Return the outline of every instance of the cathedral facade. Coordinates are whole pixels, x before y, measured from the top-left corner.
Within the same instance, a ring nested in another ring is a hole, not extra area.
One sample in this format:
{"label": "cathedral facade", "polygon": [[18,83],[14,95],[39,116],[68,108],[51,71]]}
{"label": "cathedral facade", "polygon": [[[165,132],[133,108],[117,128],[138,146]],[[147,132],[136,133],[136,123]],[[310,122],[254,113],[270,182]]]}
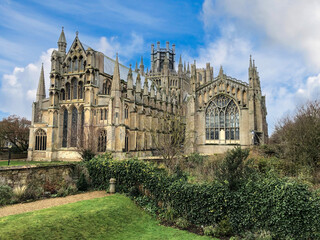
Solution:
{"label": "cathedral facade", "polygon": [[191,144],[185,145],[185,153],[197,152],[205,154],[221,153],[238,145],[245,147],[266,142],[268,137],[265,97],[262,95],[259,76],[255,65],[250,56],[248,76],[249,84],[226,75],[221,67],[218,74],[214,77],[214,71],[208,62],[205,69],[196,68],[196,62],[190,65],[182,64],[181,56],[177,65],[174,43],[170,49],[168,41],[165,48],[161,48],[158,41],[156,48],[152,43],[151,50],[151,65],[150,69],[145,70],[143,60],[133,69],[120,64],[117,56],[115,61],[90,47],[84,48],[77,35],[68,51],[63,29],[58,42],[58,50],[52,51],[49,93],[48,99],[45,92],[44,72],[42,67],[39,81],[36,100],[33,104],[28,154],[28,160],[44,160],[49,161],[60,160],[80,160],[79,149],[89,148],[98,153],[109,151],[119,158],[124,158],[130,156],[150,156],[156,153],[155,137],[160,140],[168,137],[168,117],[179,115],[185,126],[185,132],[189,134],[188,140]]}

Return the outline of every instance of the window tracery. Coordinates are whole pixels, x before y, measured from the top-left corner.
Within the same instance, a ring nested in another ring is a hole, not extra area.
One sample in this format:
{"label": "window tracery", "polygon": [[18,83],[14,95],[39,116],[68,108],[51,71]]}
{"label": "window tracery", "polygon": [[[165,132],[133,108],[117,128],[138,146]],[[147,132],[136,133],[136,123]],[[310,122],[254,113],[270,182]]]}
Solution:
{"label": "window tracery", "polygon": [[225,131],[225,140],[239,140],[240,136],[239,129],[239,111],[237,106],[233,99],[227,96],[223,95],[218,95],[209,105],[206,111],[206,119],[205,117],[206,125],[206,140],[219,140],[220,136],[220,131],[223,130]]}
{"label": "window tracery", "polygon": [[39,150],[40,151],[46,150],[47,136],[46,132],[42,129],[40,129],[36,132],[35,136],[36,134],[35,145],[35,150]]}
{"label": "window tracery", "polygon": [[98,141],[98,147],[97,151],[100,152],[104,152],[106,151],[107,137],[107,131],[105,130],[101,130],[99,134]]}

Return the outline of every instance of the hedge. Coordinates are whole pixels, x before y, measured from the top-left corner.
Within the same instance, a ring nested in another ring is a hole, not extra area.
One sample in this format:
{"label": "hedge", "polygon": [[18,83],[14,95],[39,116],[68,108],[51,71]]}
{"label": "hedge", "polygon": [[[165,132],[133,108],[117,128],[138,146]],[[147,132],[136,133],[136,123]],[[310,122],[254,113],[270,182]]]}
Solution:
{"label": "hedge", "polygon": [[94,187],[104,189],[108,188],[109,178],[116,178],[118,191],[133,194],[138,187],[142,186],[150,192],[150,196],[155,200],[162,203],[163,208],[169,205],[176,212],[179,217],[184,217],[193,224],[206,226],[215,224],[227,219],[233,228],[234,233],[239,234],[249,231],[265,230],[270,231],[274,239],[320,239],[320,199],[318,194],[309,190],[307,185],[291,180],[274,176],[263,176],[245,181],[238,189],[231,191],[226,182],[217,182],[198,184],[189,184],[184,176],[170,175],[163,169],[158,168],[151,164],[134,159],[121,161],[112,159],[110,153],[93,159],[86,163]]}

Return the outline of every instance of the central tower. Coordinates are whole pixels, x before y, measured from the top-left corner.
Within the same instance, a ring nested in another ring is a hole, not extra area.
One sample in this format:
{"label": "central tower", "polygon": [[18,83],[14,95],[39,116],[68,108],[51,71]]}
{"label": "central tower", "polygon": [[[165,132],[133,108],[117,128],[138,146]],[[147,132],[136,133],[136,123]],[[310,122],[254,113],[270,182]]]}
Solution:
{"label": "central tower", "polygon": [[169,48],[169,43],[167,40],[166,44],[166,48],[160,48],[160,43],[158,40],[157,45],[157,47],[158,48],[154,49],[154,44],[151,45],[151,69],[152,73],[160,73],[166,64],[167,63],[169,71],[174,71],[175,69],[175,44],[172,44],[172,49]]}

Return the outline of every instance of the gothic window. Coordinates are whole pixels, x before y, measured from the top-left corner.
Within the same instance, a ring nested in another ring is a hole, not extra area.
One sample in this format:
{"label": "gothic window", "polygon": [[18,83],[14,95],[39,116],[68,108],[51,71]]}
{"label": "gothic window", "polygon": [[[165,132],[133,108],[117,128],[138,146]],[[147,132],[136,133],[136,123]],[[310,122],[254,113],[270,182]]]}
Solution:
{"label": "gothic window", "polygon": [[127,152],[129,151],[129,139],[128,134],[129,136],[128,132],[126,132],[125,139],[125,147],[124,151]]}
{"label": "gothic window", "polygon": [[128,119],[129,109],[128,110],[128,105],[125,105],[124,113],[125,119]]}
{"label": "gothic window", "polygon": [[99,134],[98,141],[98,147],[97,151],[100,152],[104,152],[106,151],[107,139],[107,131],[105,130],[101,130]]}
{"label": "gothic window", "polygon": [[36,134],[35,143],[35,150],[46,150],[47,136],[45,131],[41,129],[40,129],[36,132],[35,136]]}
{"label": "gothic window", "polygon": [[77,87],[78,83],[77,85],[77,79],[73,78],[71,83],[72,85],[72,99],[77,99],[78,85]]}
{"label": "gothic window", "polygon": [[66,99],[69,100],[70,100],[71,96],[70,83],[66,83]]}
{"label": "gothic window", "polygon": [[75,107],[72,109],[71,128],[71,142],[70,146],[72,147],[76,147],[77,145],[77,133],[78,113],[77,109]]}
{"label": "gothic window", "polygon": [[104,114],[103,116],[103,111],[104,110],[100,109],[100,120],[103,120]]}
{"label": "gothic window", "polygon": [[84,93],[83,82],[81,81],[79,82],[78,91],[78,97],[79,99],[83,99],[83,91]]}
{"label": "gothic window", "polygon": [[61,94],[60,98],[61,100],[65,100],[65,90],[63,89],[61,89]]}
{"label": "gothic window", "polygon": [[84,69],[84,63],[82,55],[80,58],[80,71],[83,71]]}
{"label": "gothic window", "polygon": [[206,119],[205,117],[206,125],[206,140],[218,140],[220,136],[220,130],[225,130],[225,140],[239,140],[239,112],[238,108],[233,99],[224,95],[218,95],[209,105],[206,111]]}
{"label": "gothic window", "polygon": [[67,109],[65,109],[63,115],[63,132],[62,147],[67,147],[67,143],[68,127],[68,113]]}
{"label": "gothic window", "polygon": [[74,58],[73,62],[74,60],[74,71],[78,71],[78,59],[76,58]]}
{"label": "gothic window", "polygon": [[69,67],[68,72],[72,72],[72,69],[73,65],[72,67],[73,63],[70,58],[69,60]]}
{"label": "gothic window", "polygon": [[102,94],[105,95],[107,94],[107,88],[106,83],[103,83],[103,85]]}
{"label": "gothic window", "polygon": [[104,109],[104,119],[107,120],[108,118],[108,109]]}

